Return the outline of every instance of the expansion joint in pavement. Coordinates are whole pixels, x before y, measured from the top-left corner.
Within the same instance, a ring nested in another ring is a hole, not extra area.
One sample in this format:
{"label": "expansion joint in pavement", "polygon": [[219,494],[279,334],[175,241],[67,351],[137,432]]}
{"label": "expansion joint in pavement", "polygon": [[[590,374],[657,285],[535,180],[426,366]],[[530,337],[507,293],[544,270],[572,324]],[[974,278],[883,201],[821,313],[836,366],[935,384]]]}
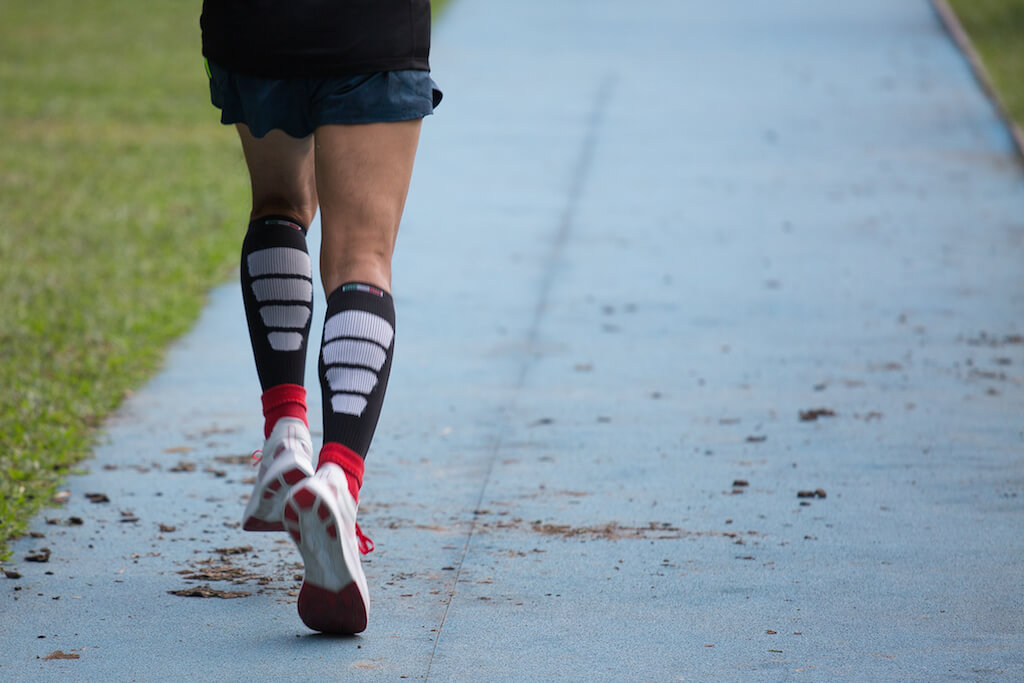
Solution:
{"label": "expansion joint in pavement", "polygon": [[[528,376],[538,357],[536,349],[541,326],[547,309],[550,292],[555,282],[566,247],[570,241],[574,220],[593,162],[594,154],[608,105],[611,100],[615,82],[615,76],[608,73],[599,85],[586,121],[586,131],[579,148],[566,191],[566,200],[547,254],[542,264],[541,277],[531,322],[526,334],[527,344],[516,382],[508,399],[498,412],[498,416],[513,414],[521,388],[525,387]],[[465,561],[471,545],[495,463],[502,448],[509,425],[507,420],[499,420],[500,426],[493,441],[467,535],[455,570],[453,582],[437,632],[424,679],[429,679],[431,669],[449,612],[457,590]]]}

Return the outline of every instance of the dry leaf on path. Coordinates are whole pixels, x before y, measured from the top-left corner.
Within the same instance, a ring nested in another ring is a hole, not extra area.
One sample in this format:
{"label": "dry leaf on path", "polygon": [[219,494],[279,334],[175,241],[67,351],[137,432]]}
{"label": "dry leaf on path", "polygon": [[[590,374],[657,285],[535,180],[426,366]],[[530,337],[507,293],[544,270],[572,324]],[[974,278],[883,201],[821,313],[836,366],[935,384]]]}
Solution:
{"label": "dry leaf on path", "polygon": [[248,597],[252,593],[239,591],[225,591],[212,588],[208,583],[202,586],[173,591],[168,591],[169,594],[185,597],[218,598],[228,599],[235,598]]}
{"label": "dry leaf on path", "polygon": [[58,660],[73,660],[80,659],[80,655],[76,653],[65,653],[60,650],[56,650],[41,659],[45,661]]}

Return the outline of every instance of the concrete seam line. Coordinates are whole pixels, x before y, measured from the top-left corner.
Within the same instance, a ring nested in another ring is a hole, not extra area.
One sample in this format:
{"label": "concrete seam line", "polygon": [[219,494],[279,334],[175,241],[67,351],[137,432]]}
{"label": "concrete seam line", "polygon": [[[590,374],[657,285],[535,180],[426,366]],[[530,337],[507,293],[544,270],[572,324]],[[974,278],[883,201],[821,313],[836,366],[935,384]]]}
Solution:
{"label": "concrete seam line", "polygon": [[[549,297],[558,273],[558,268],[571,234],[575,217],[591,167],[599,133],[616,81],[615,74],[606,74],[599,84],[587,119],[585,132],[576,161],[571,170],[566,195],[566,201],[544,262],[539,291],[527,337],[529,358],[536,358],[536,345],[542,318],[547,309]],[[524,385],[526,376],[532,363],[529,359],[523,365],[519,382],[520,387]]]}
{"label": "concrete seam line", "polygon": [[[525,386],[528,375],[538,356],[535,349],[542,319],[547,308],[548,296],[554,280],[560,258],[569,239],[573,220],[593,158],[593,153],[615,81],[614,76],[608,75],[599,85],[587,124],[587,129],[571,172],[566,203],[559,219],[549,253],[544,261],[541,276],[541,284],[527,336],[527,352],[521,366],[514,389],[517,393]],[[503,447],[508,426],[506,422],[497,432],[491,450],[470,525],[458,563],[455,568],[453,586],[437,629],[424,680],[429,681],[432,666],[452,602],[457,591],[462,570],[471,545],[487,488],[492,476],[495,462]],[[516,393],[498,411],[498,415],[511,411],[516,405]]]}
{"label": "concrete seam line", "polygon": [[997,90],[991,77],[974,45],[955,12],[946,0],[931,0],[932,6],[947,32],[961,51],[970,65],[974,76],[989,98],[995,105],[999,115],[1007,126],[1015,145],[1019,160],[1024,162],[1024,133],[1011,116]]}

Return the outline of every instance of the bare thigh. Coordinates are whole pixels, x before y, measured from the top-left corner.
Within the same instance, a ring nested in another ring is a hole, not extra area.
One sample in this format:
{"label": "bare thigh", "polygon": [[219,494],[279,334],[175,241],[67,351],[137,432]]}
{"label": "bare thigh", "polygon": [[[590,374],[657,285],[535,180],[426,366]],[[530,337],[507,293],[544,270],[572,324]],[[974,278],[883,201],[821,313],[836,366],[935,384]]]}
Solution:
{"label": "bare thigh", "polygon": [[355,281],[371,284],[387,291],[391,290],[391,260],[409,187],[422,120],[407,121],[350,125],[328,125],[319,127],[315,133],[315,178],[321,213],[322,238],[321,259],[321,274],[325,290],[329,294],[342,284]]}
{"label": "bare thigh", "polygon": [[255,138],[245,124],[236,124],[251,179],[252,193],[251,219],[269,215],[282,215],[291,217],[308,228],[314,217],[317,207],[316,175],[314,157],[313,137],[294,138],[277,129],[270,131],[264,138]]}

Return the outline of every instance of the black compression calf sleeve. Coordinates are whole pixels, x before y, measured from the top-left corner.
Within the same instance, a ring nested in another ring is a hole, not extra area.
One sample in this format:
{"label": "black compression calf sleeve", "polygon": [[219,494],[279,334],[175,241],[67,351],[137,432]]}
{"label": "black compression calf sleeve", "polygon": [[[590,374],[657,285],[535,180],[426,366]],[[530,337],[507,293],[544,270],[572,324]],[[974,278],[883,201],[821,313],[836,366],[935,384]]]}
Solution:
{"label": "black compression calf sleeve", "polygon": [[391,296],[378,288],[359,283],[347,283],[329,295],[319,366],[323,403],[324,443],[339,443],[365,459],[379,418],[389,375],[394,346],[395,312]]}
{"label": "black compression calf sleeve", "polygon": [[263,391],[282,384],[302,385],[312,309],[312,282],[311,263],[306,245],[305,228],[292,220],[284,217],[270,216],[253,219],[243,242],[241,264],[241,280],[243,299],[257,371]]}

